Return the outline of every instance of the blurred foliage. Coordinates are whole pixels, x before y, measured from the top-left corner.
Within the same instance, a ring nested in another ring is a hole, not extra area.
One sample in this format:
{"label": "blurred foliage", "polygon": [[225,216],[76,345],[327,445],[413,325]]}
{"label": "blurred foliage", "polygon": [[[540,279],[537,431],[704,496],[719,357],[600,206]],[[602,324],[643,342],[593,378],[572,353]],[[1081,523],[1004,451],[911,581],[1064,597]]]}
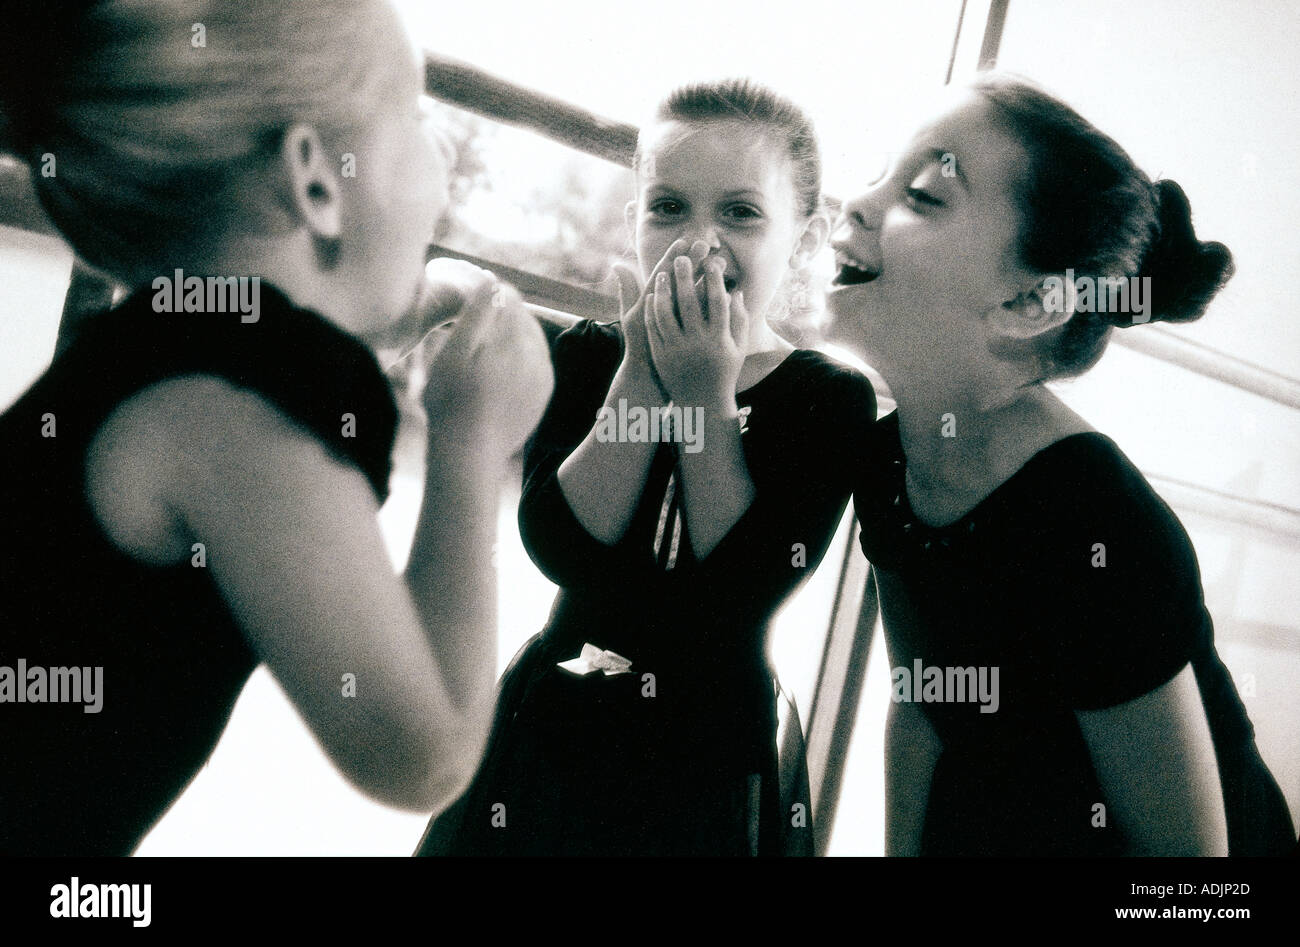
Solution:
{"label": "blurred foliage", "polygon": [[[436,114],[441,127],[456,151],[450,178],[451,202],[436,237],[443,246],[571,284],[612,292],[611,263],[632,255],[623,210],[632,192],[631,172],[534,135],[507,128],[462,110],[436,103]],[[487,234],[471,207],[490,194],[497,214],[507,209],[526,225],[509,234]],[[528,161],[506,151],[522,147],[540,156],[530,181],[511,180]]]}

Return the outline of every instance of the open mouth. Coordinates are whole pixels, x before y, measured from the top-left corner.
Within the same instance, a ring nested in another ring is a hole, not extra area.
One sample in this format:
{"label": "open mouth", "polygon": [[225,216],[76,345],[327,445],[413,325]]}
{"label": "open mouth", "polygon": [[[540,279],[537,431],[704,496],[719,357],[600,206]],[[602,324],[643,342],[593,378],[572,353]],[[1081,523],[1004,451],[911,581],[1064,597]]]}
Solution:
{"label": "open mouth", "polygon": [[840,286],[849,286],[865,284],[877,278],[878,273],[859,266],[855,264],[848,263],[840,266],[833,281],[833,285]]}
{"label": "open mouth", "polygon": [[[724,290],[729,294],[733,292],[738,284],[738,279],[727,271],[731,269],[726,260],[717,258],[722,265]],[[703,289],[705,277],[708,269],[706,265],[717,257],[707,255],[697,266],[695,271],[697,288]]]}
{"label": "open mouth", "polygon": [[852,258],[842,251],[836,255],[837,271],[832,284],[838,286],[849,286],[865,284],[879,277],[879,271]]}

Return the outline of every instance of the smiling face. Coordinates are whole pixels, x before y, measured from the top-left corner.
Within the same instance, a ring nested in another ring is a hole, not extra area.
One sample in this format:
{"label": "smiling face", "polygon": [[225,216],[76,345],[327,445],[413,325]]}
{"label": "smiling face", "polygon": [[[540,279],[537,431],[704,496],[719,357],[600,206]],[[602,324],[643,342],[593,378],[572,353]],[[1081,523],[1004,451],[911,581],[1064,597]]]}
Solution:
{"label": "smiling face", "polygon": [[982,357],[1000,326],[991,316],[1019,297],[1031,276],[1018,265],[1016,250],[1019,214],[1016,208],[1016,187],[1028,160],[1022,144],[990,120],[987,106],[976,93],[965,93],[957,105],[923,128],[888,174],[865,194],[846,203],[832,237],[838,272],[827,302],[833,319],[830,334],[835,341],[862,352],[881,372],[924,370]]}
{"label": "smiling face", "polygon": [[755,315],[768,313],[803,241],[808,222],[797,213],[791,163],[776,140],[753,126],[724,121],[697,123],[662,121],[648,129],[637,177],[638,196],[628,210],[634,227],[637,255],[643,276],[649,273],[676,239],[703,240],[710,246],[710,256],[722,258],[727,291],[742,291],[747,309]]}

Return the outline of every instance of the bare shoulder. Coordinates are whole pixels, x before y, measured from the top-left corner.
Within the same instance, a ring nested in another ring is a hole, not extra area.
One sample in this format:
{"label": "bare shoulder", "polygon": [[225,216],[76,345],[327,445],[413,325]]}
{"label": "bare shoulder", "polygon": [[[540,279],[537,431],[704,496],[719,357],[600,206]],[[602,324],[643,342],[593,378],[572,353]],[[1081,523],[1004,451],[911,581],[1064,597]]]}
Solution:
{"label": "bare shoulder", "polygon": [[188,375],[171,378],[142,389],[116,407],[92,438],[85,459],[86,492],[90,506],[106,535],[123,551],[144,562],[160,566],[176,562],[189,555],[189,539],[183,510],[192,501],[237,503],[237,486],[254,478],[264,483],[291,483],[296,478],[319,476],[334,467],[342,476],[362,476],[335,461],[314,437],[258,394],[211,375]]}

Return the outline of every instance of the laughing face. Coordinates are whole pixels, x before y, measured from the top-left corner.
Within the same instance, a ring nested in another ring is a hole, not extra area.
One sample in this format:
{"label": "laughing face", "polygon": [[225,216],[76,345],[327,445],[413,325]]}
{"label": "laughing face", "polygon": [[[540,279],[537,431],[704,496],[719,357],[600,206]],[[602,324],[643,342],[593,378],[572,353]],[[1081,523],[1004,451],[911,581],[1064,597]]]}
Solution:
{"label": "laughing face", "polygon": [[643,275],[649,273],[676,239],[702,240],[710,246],[710,257],[719,257],[725,264],[724,279],[728,293],[742,291],[747,309],[755,315],[767,314],[800,246],[807,224],[798,215],[790,162],[779,145],[761,131],[739,123],[722,121],[697,124],[673,120],[655,124],[643,145],[644,155],[638,173],[638,197],[629,207],[629,218],[634,228],[638,259]]}
{"label": "laughing face", "polygon": [[838,271],[827,302],[832,316],[831,339],[865,355],[879,370],[935,367],[987,347],[996,323],[987,314],[1017,297],[1027,276],[1016,263],[1015,240],[1019,220],[1014,192],[1028,159],[1021,143],[990,120],[986,103],[975,93],[965,93],[957,104],[921,130],[885,177],[866,193],[846,203],[832,237]]}

